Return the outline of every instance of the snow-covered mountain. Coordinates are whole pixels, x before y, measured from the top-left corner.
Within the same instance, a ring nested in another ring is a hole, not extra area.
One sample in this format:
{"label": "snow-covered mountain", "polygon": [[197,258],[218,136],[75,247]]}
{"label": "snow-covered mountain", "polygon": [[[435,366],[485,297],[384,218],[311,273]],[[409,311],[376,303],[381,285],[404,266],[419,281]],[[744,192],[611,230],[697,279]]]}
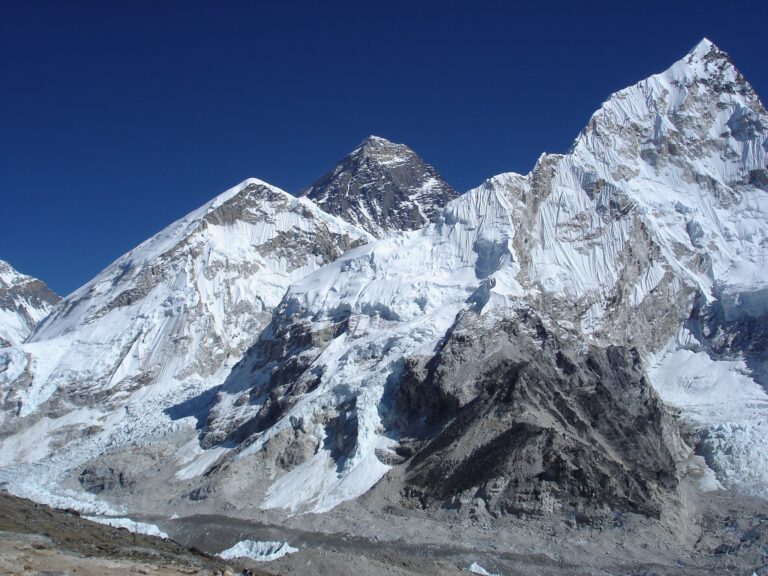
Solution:
{"label": "snow-covered mountain", "polygon": [[[269,322],[273,310],[289,285],[355,246],[370,241],[370,235],[322,211],[306,199],[297,198],[253,178],[238,185],[173,224],[122,257],[60,303],[23,346],[4,349],[4,369],[0,375],[3,405],[2,426],[8,435],[0,445],[0,459],[4,464],[38,460],[53,454],[55,448],[74,442],[64,459],[88,459],[109,445],[167,432],[174,424],[161,410],[220,383]],[[69,437],[74,428],[88,432]]]}
{"label": "snow-covered mountain", "polygon": [[4,261],[0,261],[0,347],[21,343],[27,338],[37,324],[50,313],[54,305],[61,299],[54,293],[40,280],[20,273]]}
{"label": "snow-covered mountain", "polygon": [[[768,115],[753,90],[719,49],[705,39],[670,69],[611,96],[594,115],[567,155],[543,155],[530,175],[501,174],[450,203],[436,223],[418,231],[394,235],[351,252],[290,287],[269,328],[223,388],[205,431],[204,446],[226,446],[224,461],[258,460],[269,484],[260,506],[321,511],[368,491],[395,464],[414,451],[396,399],[410,388],[411,417],[427,422],[439,392],[427,385],[441,371],[463,374],[470,380],[448,394],[448,406],[465,406],[488,396],[489,374],[506,354],[526,366],[545,361],[525,352],[535,341],[544,352],[551,351],[554,365],[537,367],[576,375],[602,363],[596,360],[582,368],[580,357],[614,346],[629,347],[650,365],[647,377],[660,394],[700,428],[707,459],[726,483],[764,494],[768,488],[766,472],[768,397],[757,383],[766,365],[751,356],[749,326],[756,326],[756,338],[766,317],[768,230]],[[501,424],[503,401],[497,398],[484,425],[462,450],[465,455],[504,439],[510,428]],[[645,418],[654,431],[639,429],[645,443],[660,447],[660,453],[680,454],[680,442],[660,418],[634,414],[638,422]],[[447,341],[481,339],[483,334],[498,334],[497,343],[444,359],[439,352]],[[461,489],[489,494],[503,492],[519,480],[499,472]],[[616,432],[603,432],[599,421],[575,418],[593,427],[597,445],[609,445]],[[546,474],[546,455],[533,448],[531,475]],[[703,311],[715,308],[725,324],[701,328]],[[634,479],[647,487],[641,505],[659,506],[647,492],[674,488]],[[640,404],[647,406],[654,396],[635,375]],[[626,443],[611,452],[611,459],[633,461]],[[739,322],[743,350],[728,336],[731,322]],[[437,476],[426,476],[430,490],[450,494]],[[561,409],[549,409],[539,423],[558,420]],[[408,468],[414,475],[420,452],[429,448],[419,444]],[[516,324],[508,353],[500,337]],[[486,464],[501,472],[508,453]],[[709,342],[714,336],[731,344],[717,349]],[[603,422],[622,421],[613,407]],[[556,436],[563,423],[543,426]],[[586,407],[565,402],[576,415]],[[453,466],[471,466],[471,461],[453,460]],[[510,408],[525,413],[523,400]]]}
{"label": "snow-covered mountain", "polygon": [[370,136],[326,174],[299,194],[312,200],[325,211],[340,217],[379,238],[393,231],[418,229],[430,222],[457,193],[441,178],[434,168],[427,164],[407,146],[394,143],[376,136]]}
{"label": "snow-covered mountain", "polygon": [[[768,208],[768,115],[751,87],[718,48],[706,39],[670,68],[608,98],[566,154],[542,155],[530,174],[501,173],[437,210],[436,205],[451,192],[405,148],[372,137],[298,200],[254,180],[234,189],[142,245],[62,303],[23,346],[24,357],[6,365],[5,406],[30,423],[11,428],[0,449],[4,462],[32,462],[46,490],[58,492],[74,486],[138,509],[161,511],[163,506],[256,514],[259,510],[324,511],[372,490],[395,506],[456,506],[478,499],[494,514],[624,510],[660,517],[676,507],[687,449],[668,404],[696,429],[698,446],[722,483],[751,493],[768,494],[768,397],[760,384],[766,384]],[[27,490],[30,466],[18,465],[0,473],[15,492]]]}

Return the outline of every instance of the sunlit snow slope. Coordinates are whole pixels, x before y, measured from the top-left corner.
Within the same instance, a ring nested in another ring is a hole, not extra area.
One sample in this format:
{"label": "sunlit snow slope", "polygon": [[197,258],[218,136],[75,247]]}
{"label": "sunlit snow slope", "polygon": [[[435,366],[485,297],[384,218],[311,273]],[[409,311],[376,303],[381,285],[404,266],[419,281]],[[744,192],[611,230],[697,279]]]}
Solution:
{"label": "sunlit snow slope", "polygon": [[60,299],[41,281],[18,272],[6,262],[0,260],[0,346],[4,346],[22,343],[29,335],[36,325],[50,313],[53,307]]}
{"label": "sunlit snow slope", "polygon": [[72,466],[108,448],[187,426],[194,437],[194,418],[173,422],[163,410],[221,382],[267,323],[288,286],[354,246],[370,241],[370,235],[324,212],[305,199],[299,199],[253,178],[238,185],[171,225],[125,255],[63,301],[22,346],[4,349],[0,382],[4,408],[0,422],[7,435],[0,444],[0,462],[5,465],[45,460],[54,468]]}

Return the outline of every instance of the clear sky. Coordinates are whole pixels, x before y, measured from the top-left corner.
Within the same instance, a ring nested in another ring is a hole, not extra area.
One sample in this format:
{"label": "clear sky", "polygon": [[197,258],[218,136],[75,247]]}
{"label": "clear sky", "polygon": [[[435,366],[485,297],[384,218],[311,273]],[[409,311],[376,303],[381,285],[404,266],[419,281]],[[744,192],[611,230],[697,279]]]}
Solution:
{"label": "clear sky", "polygon": [[564,152],[607,95],[668,67],[705,36],[726,51],[763,98],[768,98],[768,4],[765,0],[604,2],[427,1],[194,1],[150,0],[68,1],[0,0],[0,257],[26,273],[40,277],[61,295],[71,292],[120,255],[171,222],[245,178],[253,175],[294,193],[317,178],[370,133],[408,144],[462,192],[490,176],[507,171],[528,172],[541,152]]}

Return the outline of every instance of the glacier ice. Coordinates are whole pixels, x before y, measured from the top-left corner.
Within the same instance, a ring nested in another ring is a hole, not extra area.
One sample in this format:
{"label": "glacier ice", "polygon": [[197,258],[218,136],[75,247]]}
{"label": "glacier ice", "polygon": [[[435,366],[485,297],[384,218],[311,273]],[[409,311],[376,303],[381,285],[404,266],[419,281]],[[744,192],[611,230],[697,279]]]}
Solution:
{"label": "glacier ice", "polygon": [[292,547],[286,542],[242,540],[238,542],[233,546],[219,553],[218,556],[226,560],[231,560],[241,558],[248,558],[253,560],[266,562],[278,559],[288,554],[298,552],[297,548]]}

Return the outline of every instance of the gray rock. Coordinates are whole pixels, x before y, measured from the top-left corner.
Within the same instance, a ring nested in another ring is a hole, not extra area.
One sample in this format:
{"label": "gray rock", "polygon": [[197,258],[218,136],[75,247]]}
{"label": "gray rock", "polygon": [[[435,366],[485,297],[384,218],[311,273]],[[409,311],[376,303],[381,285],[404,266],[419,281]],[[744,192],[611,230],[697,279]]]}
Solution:
{"label": "gray rock", "polygon": [[[483,499],[491,511],[498,514],[541,514],[572,511],[577,524],[590,523],[589,515],[609,509],[660,516],[662,507],[675,499],[679,478],[676,462],[684,449],[678,430],[644,376],[638,352],[619,347],[576,352],[543,327],[534,314],[503,322],[493,331],[485,331],[470,312],[456,326],[426,370],[414,375],[407,370],[394,393],[396,411],[404,416],[400,423],[410,424],[406,433],[423,436],[426,444],[409,460],[404,491],[441,506],[461,494],[473,494]],[[427,414],[428,424],[420,431],[412,427],[417,414]]]}
{"label": "gray rock", "polygon": [[439,175],[434,168],[427,164],[407,146],[393,143],[380,137],[370,136],[363,141],[360,146],[340,161],[336,167],[300,193],[315,201],[322,209],[364,229],[375,236],[380,237],[392,231],[419,229],[438,216],[444,206],[458,195]]}

